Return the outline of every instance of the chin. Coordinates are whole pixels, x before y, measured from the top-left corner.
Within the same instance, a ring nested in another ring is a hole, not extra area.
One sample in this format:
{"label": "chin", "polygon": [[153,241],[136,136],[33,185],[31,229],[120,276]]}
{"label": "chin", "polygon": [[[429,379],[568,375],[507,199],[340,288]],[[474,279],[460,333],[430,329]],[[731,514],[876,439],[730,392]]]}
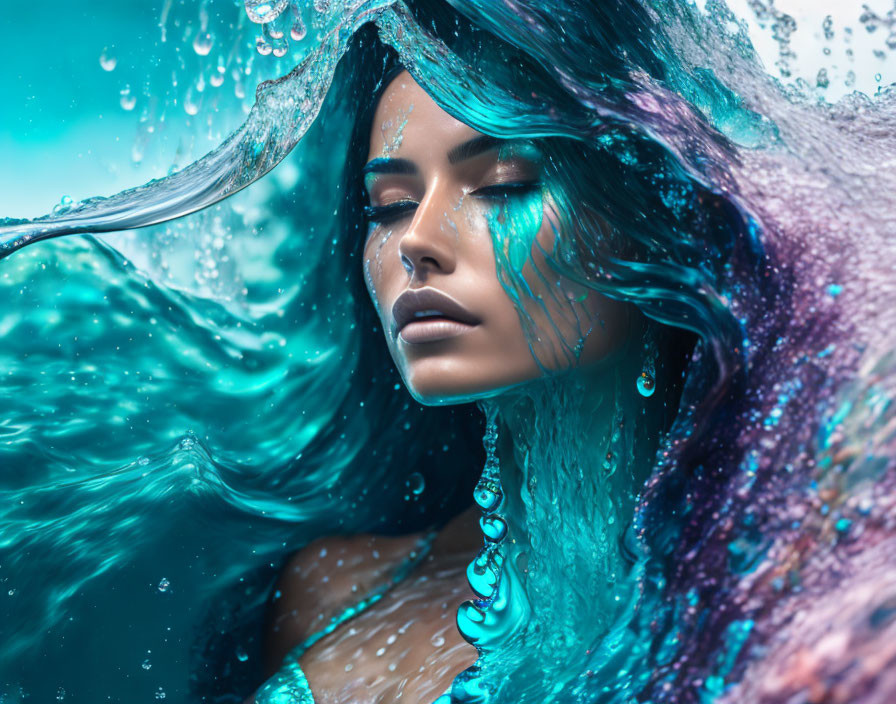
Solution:
{"label": "chin", "polygon": [[519,379],[515,376],[508,376],[506,368],[493,375],[470,375],[471,363],[454,360],[433,360],[419,360],[411,364],[403,376],[405,385],[414,399],[422,405],[431,406],[454,405],[472,402],[496,396],[510,388],[520,385],[529,379],[528,374]]}

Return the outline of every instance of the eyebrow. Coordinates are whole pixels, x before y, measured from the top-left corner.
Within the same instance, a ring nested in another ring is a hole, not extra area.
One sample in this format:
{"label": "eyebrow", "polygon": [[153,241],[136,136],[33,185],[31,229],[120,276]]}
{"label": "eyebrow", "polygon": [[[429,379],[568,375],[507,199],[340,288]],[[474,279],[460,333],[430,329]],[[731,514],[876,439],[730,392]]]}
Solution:
{"label": "eyebrow", "polygon": [[376,158],[367,163],[361,171],[362,175],[377,173],[406,174],[416,174],[418,171],[417,166],[410,160],[398,158]]}
{"label": "eyebrow", "polygon": [[[486,152],[500,147],[505,140],[486,135],[479,135],[450,149],[446,156],[450,164],[455,164],[474,157]],[[412,175],[418,173],[418,168],[411,160],[399,158],[375,158],[367,163],[362,169],[362,175],[373,174],[408,174]]]}
{"label": "eyebrow", "polygon": [[498,148],[505,141],[494,137],[486,135],[481,135],[472,139],[462,143],[454,147],[448,152],[447,156],[449,163],[454,164],[472,158],[490,150]]}

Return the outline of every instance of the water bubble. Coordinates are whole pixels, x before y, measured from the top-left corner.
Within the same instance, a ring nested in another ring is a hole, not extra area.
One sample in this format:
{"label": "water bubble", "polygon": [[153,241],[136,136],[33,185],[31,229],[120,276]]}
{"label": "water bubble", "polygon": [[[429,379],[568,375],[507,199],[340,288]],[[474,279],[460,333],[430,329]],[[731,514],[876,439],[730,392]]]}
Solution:
{"label": "water bubble", "polygon": [[61,687],[59,687],[56,694],[56,699],[60,701],[64,700],[66,693],[65,689]]}
{"label": "water bubble", "polygon": [[200,56],[205,56],[209,54],[214,43],[214,37],[209,31],[200,30],[193,39],[193,48],[196,54]]}
{"label": "water bubble", "polygon": [[648,371],[642,371],[637,380],[637,388],[639,393],[646,398],[652,396],[655,391],[655,379]]}
{"label": "water bubble", "polygon": [[249,656],[245,649],[241,646],[236,649],[236,657],[239,662],[245,662],[249,660]]}
{"label": "water bubble", "polygon": [[54,206],[52,210],[53,214],[60,214],[65,212],[72,208],[73,200],[69,195],[63,195],[59,203]]}
{"label": "water bubble", "polygon": [[163,688],[159,687],[155,693],[155,699],[160,700],[162,700],[166,698],[166,694]]}
{"label": "water bubble", "polygon": [[170,581],[166,578],[162,578],[158,585],[158,591],[163,593],[168,591],[170,587]]}
{"label": "water bubble", "polygon": [[137,460],[137,464],[140,466],[145,466],[149,464],[150,462],[149,458],[145,457],[146,456],[142,456]]}
{"label": "water bubble", "polygon": [[418,495],[422,494],[425,488],[425,479],[419,472],[415,472],[410,475],[406,481],[406,485],[414,495]]}
{"label": "water bubble", "polygon": [[264,24],[273,21],[281,14],[288,4],[288,0],[245,0],[245,10],[250,20],[258,24]]}
{"label": "water bubble", "polygon": [[214,87],[219,87],[223,84],[224,78],[224,74],[215,72],[211,75],[209,79],[209,83]]}
{"label": "water bubble", "polygon": [[283,30],[273,25],[267,25],[265,28],[269,37],[273,39],[279,39],[283,38],[284,34]]}
{"label": "water bubble", "polygon": [[117,67],[117,58],[113,55],[108,47],[105,47],[102,52],[99,59],[100,65],[104,71],[111,72]]}
{"label": "water bubble", "polygon": [[271,45],[267,43],[264,37],[259,37],[256,42],[256,49],[260,55],[265,56],[270,55],[273,49]]}
{"label": "water bubble", "polygon": [[151,669],[152,665],[149,658],[146,658],[142,663],[141,665],[142,669],[147,671]]}
{"label": "water bubble", "polygon": [[296,18],[295,22],[290,30],[290,37],[295,41],[300,41],[307,35],[307,30],[304,24],[300,18]]}
{"label": "water bubble", "polygon": [[283,41],[275,42],[272,48],[272,52],[275,57],[279,58],[285,56],[288,52],[288,44],[285,40]]}
{"label": "water bubble", "polygon": [[129,85],[120,90],[120,106],[126,111],[131,111],[135,107],[136,101],[136,97],[131,94]]}
{"label": "water bubble", "polygon": [[445,643],[445,638],[440,634],[435,634],[431,639],[431,644],[435,647],[442,647]]}

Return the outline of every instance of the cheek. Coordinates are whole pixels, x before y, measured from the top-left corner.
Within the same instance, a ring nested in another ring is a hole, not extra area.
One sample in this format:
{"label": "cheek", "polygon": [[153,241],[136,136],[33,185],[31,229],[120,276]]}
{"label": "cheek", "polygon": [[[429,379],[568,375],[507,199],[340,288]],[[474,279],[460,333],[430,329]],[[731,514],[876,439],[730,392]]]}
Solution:
{"label": "cheek", "polygon": [[392,229],[381,229],[368,237],[363,253],[363,265],[364,278],[370,297],[381,319],[383,318],[382,307],[384,303],[384,298],[388,293],[390,277],[389,271],[390,267],[386,254],[393,236]]}

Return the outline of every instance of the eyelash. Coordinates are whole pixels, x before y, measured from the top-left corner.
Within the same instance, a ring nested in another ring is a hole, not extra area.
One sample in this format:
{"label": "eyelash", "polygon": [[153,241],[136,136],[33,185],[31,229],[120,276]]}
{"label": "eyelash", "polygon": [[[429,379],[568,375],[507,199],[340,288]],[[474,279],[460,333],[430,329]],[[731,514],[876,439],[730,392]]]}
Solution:
{"label": "eyelash", "polygon": [[[470,193],[475,197],[486,199],[501,200],[530,193],[540,188],[541,184],[535,180],[530,182],[519,182],[503,183],[482,187]],[[372,224],[386,224],[397,220],[412,212],[418,205],[415,201],[403,200],[381,206],[364,206],[364,214],[368,222]]]}

